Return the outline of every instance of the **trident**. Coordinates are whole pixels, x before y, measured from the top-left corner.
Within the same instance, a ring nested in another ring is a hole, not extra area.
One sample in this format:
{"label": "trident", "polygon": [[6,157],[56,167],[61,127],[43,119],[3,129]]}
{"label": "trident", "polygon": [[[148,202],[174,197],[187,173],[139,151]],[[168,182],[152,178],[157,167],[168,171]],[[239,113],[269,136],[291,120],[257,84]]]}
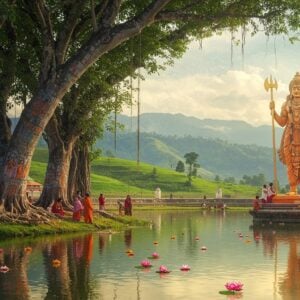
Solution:
{"label": "trident", "polygon": [[273,97],[273,89],[276,89],[277,91],[278,85],[276,79],[273,82],[272,76],[270,76],[270,80],[269,81],[267,77],[265,80],[264,85],[265,89],[268,93],[269,89],[271,94],[270,104],[272,104],[272,108],[271,112],[272,118],[272,133],[273,153],[273,157],[274,177],[274,184],[275,192],[277,195],[278,187],[277,175],[276,158],[276,152],[275,135],[275,131],[274,118],[275,112],[274,105],[275,103]]}

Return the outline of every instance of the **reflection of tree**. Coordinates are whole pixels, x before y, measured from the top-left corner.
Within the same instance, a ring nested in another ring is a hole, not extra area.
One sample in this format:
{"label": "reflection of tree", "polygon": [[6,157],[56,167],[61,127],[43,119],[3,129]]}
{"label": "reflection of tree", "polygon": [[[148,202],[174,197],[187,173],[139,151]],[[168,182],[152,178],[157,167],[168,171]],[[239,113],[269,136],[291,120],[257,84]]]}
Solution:
{"label": "reflection of tree", "polygon": [[[68,262],[68,253],[67,244],[65,240],[59,239],[49,245],[43,250],[43,254],[45,263],[45,270],[47,278],[48,284],[48,291],[45,299],[72,299],[70,288],[70,282]],[[52,266],[52,261],[57,258],[61,263],[59,267],[56,268]]]}
{"label": "reflection of tree", "polygon": [[13,246],[9,249],[5,250],[4,254],[2,253],[0,257],[0,265],[7,265],[10,269],[10,271],[4,274],[0,273],[0,299],[11,300],[9,299],[16,300],[21,299],[23,300],[30,299],[30,293],[28,283],[27,273],[27,269],[29,254],[24,252],[23,248],[19,249],[15,249]]}
{"label": "reflection of tree", "polygon": [[127,248],[131,248],[132,240],[132,229],[128,229],[124,231],[124,241]]}

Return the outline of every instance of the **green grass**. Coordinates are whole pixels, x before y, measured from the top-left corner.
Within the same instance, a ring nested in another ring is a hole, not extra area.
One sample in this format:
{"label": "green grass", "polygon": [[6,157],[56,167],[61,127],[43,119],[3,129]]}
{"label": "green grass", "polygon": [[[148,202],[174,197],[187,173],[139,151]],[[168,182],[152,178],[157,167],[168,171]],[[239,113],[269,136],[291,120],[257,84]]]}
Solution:
{"label": "green grass", "polygon": [[51,224],[27,225],[1,224],[0,229],[0,239],[15,237],[33,236],[37,236],[51,234],[60,234],[69,233],[88,232],[102,230],[120,231],[129,226],[143,226],[149,223],[148,222],[131,217],[126,216],[122,217],[116,217],[116,220],[114,220],[102,217],[94,216],[93,224],[87,224],[83,222],[75,222],[66,219],[62,220],[52,221]]}
{"label": "green grass", "polygon": [[[238,198],[241,197],[253,198],[255,194],[260,191],[257,187],[220,182],[220,183],[200,178],[193,178],[192,187],[186,186],[187,176],[181,173],[144,163],[140,163],[138,167],[136,163],[137,162],[123,159],[102,157],[92,161],[91,173],[92,193],[93,197],[103,193],[108,197],[119,197],[124,198],[127,193],[134,197],[154,197],[154,191],[158,186],[162,191],[162,197],[169,197],[172,192],[174,198],[195,197],[199,198],[205,195],[208,197],[214,197],[217,189],[221,186],[224,197]],[[30,172],[30,177],[39,182],[43,183],[45,173],[47,165],[48,154],[46,149],[37,149],[34,153],[32,165]],[[153,174],[154,167],[156,170],[156,174]]]}

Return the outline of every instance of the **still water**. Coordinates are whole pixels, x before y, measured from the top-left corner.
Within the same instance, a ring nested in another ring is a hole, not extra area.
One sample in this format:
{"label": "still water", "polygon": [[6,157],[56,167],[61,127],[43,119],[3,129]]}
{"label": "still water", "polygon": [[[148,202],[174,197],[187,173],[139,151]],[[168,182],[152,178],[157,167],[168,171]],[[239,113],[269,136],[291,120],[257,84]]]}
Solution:
{"label": "still water", "polygon": [[[0,299],[132,299],[155,300],[166,299],[245,299],[257,300],[280,299],[300,299],[300,229],[281,227],[275,229],[269,226],[251,229],[252,220],[248,213],[235,212],[191,211],[185,212],[141,212],[138,216],[152,220],[152,227],[129,229],[122,233],[110,234],[97,233],[84,235],[45,237],[37,239],[25,239],[0,242],[0,265],[6,265],[11,269],[6,273],[0,273]],[[244,285],[243,294],[231,296],[220,295],[219,290],[225,290],[224,283],[239,279]],[[158,252],[161,258],[151,261],[153,268],[145,270],[136,268],[142,260],[150,256],[154,252]],[[168,274],[159,274],[155,272],[163,264],[172,272]],[[188,264],[192,269],[187,272],[179,271],[182,264]],[[134,256],[126,255],[126,249],[132,249]],[[52,265],[54,259],[58,260],[56,266]],[[208,250],[200,250],[204,245]]]}

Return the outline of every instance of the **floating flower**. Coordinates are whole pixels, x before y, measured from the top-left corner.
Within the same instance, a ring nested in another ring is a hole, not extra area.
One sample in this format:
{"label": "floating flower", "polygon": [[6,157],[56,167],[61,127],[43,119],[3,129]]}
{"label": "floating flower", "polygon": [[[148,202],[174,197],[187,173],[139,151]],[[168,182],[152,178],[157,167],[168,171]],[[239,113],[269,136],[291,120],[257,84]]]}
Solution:
{"label": "floating flower", "polygon": [[175,240],[176,238],[176,236],[171,236],[171,240]]}
{"label": "floating flower", "polygon": [[61,261],[57,259],[53,259],[55,260],[52,260],[52,266],[56,268],[60,267],[61,263]]}
{"label": "floating flower", "polygon": [[160,266],[158,271],[155,272],[159,273],[170,273],[170,272],[167,268],[166,266],[162,265]]}
{"label": "floating flower", "polygon": [[243,234],[241,232],[239,235],[240,238],[243,238]]}
{"label": "floating flower", "polygon": [[189,271],[191,269],[189,265],[183,264],[180,269],[182,271]]}
{"label": "floating flower", "polygon": [[198,240],[201,239],[197,236],[196,238],[195,236],[195,240]]}
{"label": "floating flower", "polygon": [[225,285],[225,286],[228,291],[237,292],[241,291],[243,288],[243,284],[240,282],[232,281],[234,282],[227,282]]}
{"label": "floating flower", "polygon": [[129,253],[133,253],[133,250],[131,249],[127,249],[126,251],[127,255]]}
{"label": "floating flower", "polygon": [[206,246],[202,246],[201,249],[202,251],[206,251],[207,249],[207,247]]}
{"label": "floating flower", "polygon": [[8,267],[5,265],[0,267],[0,271],[1,273],[5,273],[9,271],[9,267]]}
{"label": "floating flower", "polygon": [[140,265],[145,268],[149,268],[152,267],[152,266],[149,260],[145,260],[141,261]]}
{"label": "floating flower", "polygon": [[26,253],[30,253],[32,250],[32,248],[30,247],[25,247],[24,250]]}
{"label": "floating flower", "polygon": [[153,260],[154,259],[158,259],[159,258],[159,254],[157,252],[153,252],[152,255]]}
{"label": "floating flower", "polygon": [[158,244],[158,241],[154,241],[153,244],[156,245]]}

